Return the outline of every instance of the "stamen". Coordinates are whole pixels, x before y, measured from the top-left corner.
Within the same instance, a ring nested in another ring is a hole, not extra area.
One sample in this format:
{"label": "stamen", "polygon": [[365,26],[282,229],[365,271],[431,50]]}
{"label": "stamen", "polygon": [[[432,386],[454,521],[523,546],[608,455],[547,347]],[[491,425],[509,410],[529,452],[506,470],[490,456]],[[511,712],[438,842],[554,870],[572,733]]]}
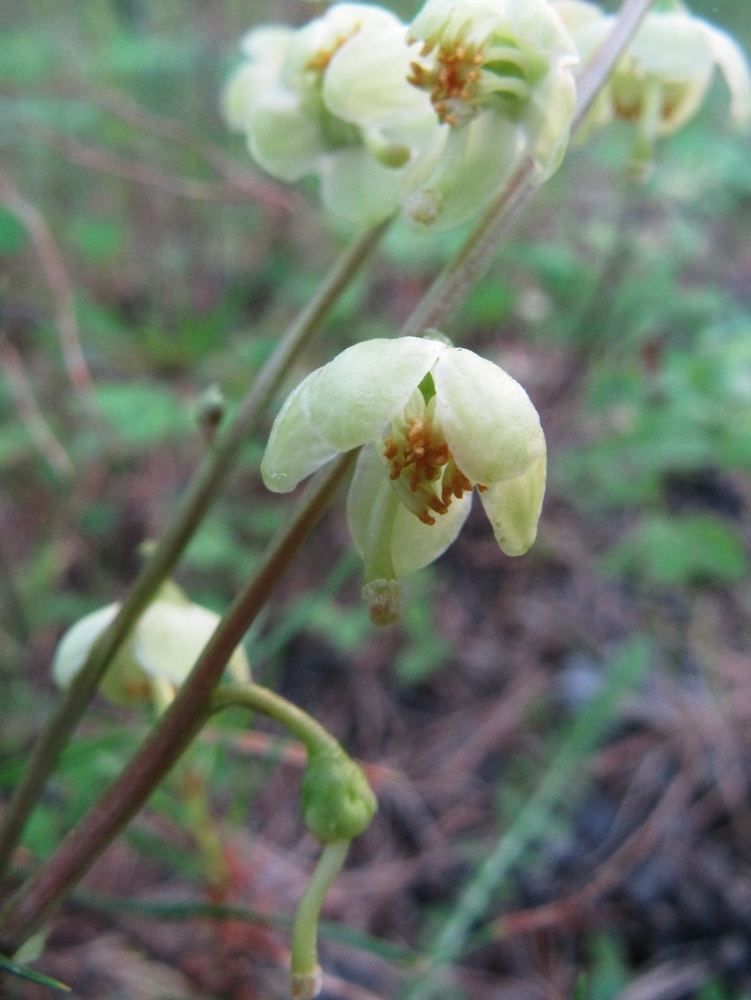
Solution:
{"label": "stamen", "polygon": [[453,498],[461,499],[466,491],[471,491],[473,484],[456,465],[435,416],[434,396],[428,403],[417,407],[417,414],[413,404],[406,410],[403,424],[394,423],[393,430],[382,442],[382,454],[389,467],[389,477],[402,503],[426,525],[436,524],[434,514],[443,515],[447,513]]}

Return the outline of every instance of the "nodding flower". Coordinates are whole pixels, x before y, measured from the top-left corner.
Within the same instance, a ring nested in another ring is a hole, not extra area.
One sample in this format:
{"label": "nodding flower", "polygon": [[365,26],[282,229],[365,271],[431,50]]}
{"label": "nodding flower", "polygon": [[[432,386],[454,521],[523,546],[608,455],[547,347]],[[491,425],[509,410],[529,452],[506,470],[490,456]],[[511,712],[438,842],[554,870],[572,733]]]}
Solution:
{"label": "nodding flower", "polygon": [[[157,597],[147,608],[115,656],[100,685],[101,693],[114,704],[130,707],[152,700],[161,708],[169,701],[193,667],[220,620],[217,614],[188,600],[174,583],[163,584]],[[83,666],[94,643],[114,619],[119,609],[119,604],[113,603],[84,616],[67,631],[59,642],[53,661],[53,678],[62,687],[68,686]],[[238,681],[248,681],[251,675],[245,651],[239,646],[233,653],[228,663],[228,672]]]}
{"label": "nodding flower", "polygon": [[311,374],[287,398],[273,426],[262,464],[263,480],[272,491],[285,492],[340,454],[362,446],[346,504],[351,535],[364,561],[365,595],[376,624],[398,620],[400,592],[396,580],[434,561],[454,541],[468,515],[476,488],[501,549],[509,555],[523,555],[535,539],[545,486],[546,448],[538,414],[523,388],[501,368],[469,351],[430,337],[369,340],[353,346]]}
{"label": "nodding flower", "polygon": [[[638,130],[632,166],[643,172],[652,161],[656,139],[676,132],[694,117],[701,108],[717,69],[722,73],[730,94],[730,114],[735,123],[742,127],[751,123],[751,75],[744,54],[731,36],[702,18],[694,17],[680,0],[661,0],[645,17],[636,35],[612,74],[584,128],[584,133],[615,118],[632,122]],[[604,13],[600,7],[585,0],[557,0],[554,5],[577,43],[582,63],[586,64],[613,27],[614,17]]]}

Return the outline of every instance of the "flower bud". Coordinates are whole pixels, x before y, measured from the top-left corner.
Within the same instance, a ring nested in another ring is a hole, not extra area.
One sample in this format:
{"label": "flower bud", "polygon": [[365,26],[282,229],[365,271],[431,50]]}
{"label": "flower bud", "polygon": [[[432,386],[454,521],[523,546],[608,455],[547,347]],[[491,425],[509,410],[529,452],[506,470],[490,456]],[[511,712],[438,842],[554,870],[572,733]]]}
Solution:
{"label": "flower bud", "polygon": [[337,745],[310,752],[308,763],[301,782],[301,802],[303,817],[306,826],[322,844],[343,840],[347,841],[363,832],[369,824],[377,808],[377,801],[361,768]]}

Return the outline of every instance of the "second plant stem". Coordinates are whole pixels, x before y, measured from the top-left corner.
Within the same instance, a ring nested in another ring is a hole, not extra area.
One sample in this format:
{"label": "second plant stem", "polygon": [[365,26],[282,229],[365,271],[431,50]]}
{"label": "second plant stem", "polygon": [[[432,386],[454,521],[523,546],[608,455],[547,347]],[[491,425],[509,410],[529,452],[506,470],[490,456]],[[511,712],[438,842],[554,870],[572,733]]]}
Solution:
{"label": "second plant stem", "polygon": [[27,821],[47,780],[97,689],[108,666],[161,584],[175,568],[183,552],[234,468],[243,445],[255,429],[294,360],[320,326],[380,239],[389,223],[385,222],[361,236],[336,262],[313,297],[291,325],[246,395],[233,421],[196,474],[165,533],[127,594],[114,621],[95,644],[84,666],[62,698],[35,745],[25,769],[4,812],[0,828],[0,882],[20,839]]}

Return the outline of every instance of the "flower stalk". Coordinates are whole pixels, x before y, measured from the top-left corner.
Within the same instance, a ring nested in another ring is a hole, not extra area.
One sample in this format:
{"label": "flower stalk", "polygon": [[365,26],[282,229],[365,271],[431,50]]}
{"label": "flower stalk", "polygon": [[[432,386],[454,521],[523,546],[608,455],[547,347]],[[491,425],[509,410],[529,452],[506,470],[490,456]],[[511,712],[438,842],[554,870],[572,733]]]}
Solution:
{"label": "flower stalk", "polygon": [[272,589],[318,521],[349,470],[354,456],[346,454],[306,491],[289,523],[270,545],[259,567],[231,605],[190,675],[147,739],[120,776],[63,841],[51,857],[12,897],[0,915],[0,953],[10,955],[41,926],[70,888],[75,885],[111,842],[140,809],[195,737],[211,711],[211,695],[232,653],[257,615],[264,606]]}
{"label": "flower stalk", "polygon": [[[535,176],[536,165],[532,157],[528,156],[521,161],[468,236],[459,251],[438,276],[401,329],[401,335],[419,336],[423,330],[441,325],[461,303],[469,291],[484,275],[491,265],[494,253],[522,210],[535,194],[537,187]],[[655,0],[624,0],[611,32],[591,61],[580,73],[577,83],[576,107],[571,128],[572,135],[580,128],[583,120]]]}
{"label": "flower stalk", "polygon": [[[11,900],[0,917],[0,951],[11,954],[42,925],[57,904],[137,812],[202,726],[211,708],[211,694],[232,651],[267,600],[269,592],[315,524],[352,463],[353,451],[338,459],[322,479],[307,492],[290,525],[271,546],[261,566],[231,606],[176,699],[123,773],[49,859]],[[133,627],[161,581],[168,576],[234,464],[241,445],[280,382],[291,359],[317,326],[382,233],[385,223],[368,233],[348,254],[292,329],[244,402],[235,421],[197,477],[173,523],[131,591],[113,625],[97,643],[88,662],[45,731],[5,819],[0,842],[0,860],[6,863],[42,786],[94,692],[112,656]],[[533,159],[524,158],[460,251],[440,276],[404,326],[403,333],[418,334],[428,327],[440,325],[489,266],[498,243],[537,186]],[[575,121],[577,125],[628,44],[653,0],[625,0],[610,36],[580,78]]]}
{"label": "flower stalk", "polygon": [[0,881],[7,868],[33,808],[84,712],[94,696],[109,665],[162,583],[171,575],[187,545],[231,474],[243,445],[255,428],[294,360],[320,327],[343,292],[379,242],[389,223],[384,222],[363,234],[336,262],[311,300],[292,323],[246,395],[232,423],[210,452],[193,479],[171,523],[130,589],[111,625],[94,645],[86,663],[58,704],[37,742],[0,823]]}

